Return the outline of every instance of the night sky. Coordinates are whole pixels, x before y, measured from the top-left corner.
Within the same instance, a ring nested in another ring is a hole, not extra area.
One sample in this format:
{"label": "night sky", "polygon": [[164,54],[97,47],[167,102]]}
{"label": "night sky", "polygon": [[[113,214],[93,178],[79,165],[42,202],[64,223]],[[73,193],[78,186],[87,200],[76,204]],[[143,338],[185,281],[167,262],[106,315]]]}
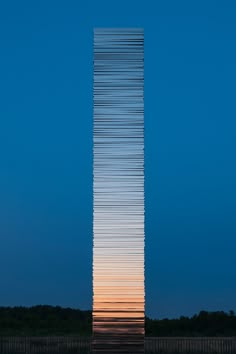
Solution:
{"label": "night sky", "polygon": [[92,191],[93,63],[93,27],[143,27],[145,32],[145,129],[146,281],[146,314],[152,318],[174,317],[182,315],[192,315],[203,309],[211,311],[236,309],[236,103],[236,1],[175,1],[81,1],[24,0],[20,1],[1,1],[0,10],[0,306],[48,304],[85,309],[92,309]]}

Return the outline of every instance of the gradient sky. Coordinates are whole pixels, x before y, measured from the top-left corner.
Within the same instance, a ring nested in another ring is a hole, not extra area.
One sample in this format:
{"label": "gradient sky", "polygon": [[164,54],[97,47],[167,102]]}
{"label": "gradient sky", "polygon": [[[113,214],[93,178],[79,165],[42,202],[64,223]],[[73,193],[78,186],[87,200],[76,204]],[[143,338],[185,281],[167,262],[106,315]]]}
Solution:
{"label": "gradient sky", "polygon": [[92,307],[92,133],[93,27],[145,27],[145,187],[146,209],[146,311],[148,316],[159,318],[193,314],[201,310],[236,310],[236,153],[236,1],[163,1],[50,1],[23,1],[1,1],[0,6],[0,275],[0,306],[48,304],[87,309]]}

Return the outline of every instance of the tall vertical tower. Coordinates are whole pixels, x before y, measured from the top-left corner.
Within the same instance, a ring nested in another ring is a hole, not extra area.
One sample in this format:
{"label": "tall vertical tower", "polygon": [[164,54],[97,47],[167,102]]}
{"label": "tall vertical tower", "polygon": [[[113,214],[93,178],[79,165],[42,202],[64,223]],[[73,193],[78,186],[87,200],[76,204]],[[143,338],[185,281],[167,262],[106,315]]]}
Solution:
{"label": "tall vertical tower", "polygon": [[136,28],[94,29],[94,127],[93,136],[94,142],[93,159],[93,255],[93,352],[98,353],[133,353],[144,352],[144,308],[145,302],[144,279],[144,34],[143,29]]}

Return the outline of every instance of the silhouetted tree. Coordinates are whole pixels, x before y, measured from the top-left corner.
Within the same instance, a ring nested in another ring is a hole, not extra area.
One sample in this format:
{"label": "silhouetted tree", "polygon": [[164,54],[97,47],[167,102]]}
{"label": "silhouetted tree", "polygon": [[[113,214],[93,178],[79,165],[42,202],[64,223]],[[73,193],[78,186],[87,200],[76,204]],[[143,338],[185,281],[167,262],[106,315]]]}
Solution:
{"label": "silhouetted tree", "polygon": [[[92,311],[82,311],[77,309],[65,308],[58,306],[39,305],[28,308],[24,307],[0,307],[0,335],[67,335],[71,334],[89,336],[92,334]],[[222,311],[211,312],[201,311],[190,318],[183,316],[177,319],[164,319],[160,320],[156,319],[145,318],[145,328],[146,336],[236,336],[236,318],[234,310],[230,310],[228,314]]]}

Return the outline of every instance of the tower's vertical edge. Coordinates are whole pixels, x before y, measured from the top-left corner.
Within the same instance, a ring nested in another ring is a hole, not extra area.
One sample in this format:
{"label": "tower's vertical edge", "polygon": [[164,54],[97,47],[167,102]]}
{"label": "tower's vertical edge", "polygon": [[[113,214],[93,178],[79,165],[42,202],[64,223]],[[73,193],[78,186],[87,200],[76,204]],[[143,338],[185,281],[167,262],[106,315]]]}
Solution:
{"label": "tower's vertical edge", "polygon": [[144,351],[144,308],[145,304],[144,277],[144,36],[143,29],[94,29],[94,93],[93,168],[93,351],[99,353],[136,353]]}

